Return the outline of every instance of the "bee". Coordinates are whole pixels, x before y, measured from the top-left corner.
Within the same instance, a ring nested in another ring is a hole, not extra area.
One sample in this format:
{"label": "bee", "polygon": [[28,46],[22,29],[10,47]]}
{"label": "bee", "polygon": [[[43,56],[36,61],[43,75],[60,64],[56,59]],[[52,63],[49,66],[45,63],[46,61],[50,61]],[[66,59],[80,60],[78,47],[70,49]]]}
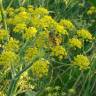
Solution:
{"label": "bee", "polygon": [[49,40],[52,44],[53,46],[60,45],[62,41],[62,39],[60,35],[55,33],[55,31],[51,31],[49,34]]}

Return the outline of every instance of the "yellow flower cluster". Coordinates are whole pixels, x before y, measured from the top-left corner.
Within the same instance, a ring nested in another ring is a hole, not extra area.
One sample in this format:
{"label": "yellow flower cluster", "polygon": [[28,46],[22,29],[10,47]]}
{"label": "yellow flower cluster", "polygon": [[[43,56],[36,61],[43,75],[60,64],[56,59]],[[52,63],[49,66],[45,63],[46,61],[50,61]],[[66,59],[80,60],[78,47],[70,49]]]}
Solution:
{"label": "yellow flower cluster", "polygon": [[40,27],[40,23],[41,23],[39,18],[38,18],[35,16],[30,17],[33,19],[30,19],[31,23],[35,28],[39,28]]}
{"label": "yellow flower cluster", "polygon": [[40,27],[44,28],[44,29],[48,28],[52,28],[56,25],[56,21],[54,19],[53,20],[51,16],[44,16],[44,17],[40,19]]}
{"label": "yellow flower cluster", "polygon": [[87,12],[88,15],[91,15],[96,13],[96,7],[95,6],[91,6],[89,10]]}
{"label": "yellow flower cluster", "polygon": [[52,56],[58,57],[60,60],[66,57],[67,55],[66,49],[64,47],[60,46],[56,46],[52,48]]}
{"label": "yellow flower cluster", "polygon": [[5,43],[4,50],[9,51],[18,52],[19,48],[19,41],[14,39],[14,38],[11,37],[7,43],[6,44]]}
{"label": "yellow flower cluster", "polygon": [[[29,39],[35,36],[37,32],[37,30],[51,31],[53,30],[56,36],[56,34],[64,35],[68,34],[67,30],[66,30],[64,25],[63,27],[63,25],[59,23],[50,16],[49,15],[49,11],[46,9],[42,7],[34,8],[32,6],[28,6],[28,9],[21,7],[19,8],[14,10],[14,15],[12,17],[8,17],[7,19],[7,23],[8,25],[12,25],[13,26],[12,28],[13,32],[21,32],[22,34],[21,38],[22,37],[24,39]],[[73,25],[70,21],[70,26],[72,27]],[[67,20],[64,21],[68,21],[68,25],[69,25],[69,21]]]}
{"label": "yellow flower cluster", "polygon": [[0,96],[5,96],[4,92],[0,91]]}
{"label": "yellow flower cluster", "polygon": [[8,8],[7,11],[7,15],[11,17],[12,16],[14,15],[14,9],[12,8]]}
{"label": "yellow flower cluster", "polygon": [[81,29],[77,31],[77,35],[82,38],[86,40],[92,40],[92,34],[87,30],[85,29]]}
{"label": "yellow flower cluster", "polygon": [[84,7],[84,3],[79,3],[80,8],[83,8]]}
{"label": "yellow flower cluster", "polygon": [[34,10],[33,6],[32,5],[28,5],[28,12],[33,14]]}
{"label": "yellow flower cluster", "polygon": [[27,19],[28,21],[30,17],[28,13],[24,11],[25,12],[22,11],[16,15],[13,19],[14,20],[13,23],[14,25],[19,23],[23,23],[27,22]]}
{"label": "yellow flower cluster", "polygon": [[3,64],[5,68],[6,66],[6,68],[11,66],[11,64],[16,64],[18,61],[18,55],[11,51],[3,51],[1,55],[0,56],[0,63],[2,66]]}
{"label": "yellow flower cluster", "polygon": [[37,32],[36,28],[32,27],[29,27],[29,29],[28,27],[23,35],[24,38],[27,39],[27,40],[32,38],[33,36],[34,38]]}
{"label": "yellow flower cluster", "polygon": [[32,69],[33,75],[37,77],[38,78],[42,78],[43,76],[47,76],[48,74],[49,65],[49,61],[42,58],[42,59],[39,60],[34,63],[33,62]]}
{"label": "yellow flower cluster", "polygon": [[26,91],[30,89],[28,82],[27,78],[28,79],[27,77],[23,77],[22,79],[21,77],[18,83],[19,91],[23,91],[26,90]]}
{"label": "yellow flower cluster", "polygon": [[52,18],[51,16],[44,16],[44,17],[40,19],[40,27],[44,28],[46,30],[47,29],[51,29],[51,28],[55,30],[57,32],[55,33],[63,34],[63,35],[67,34],[67,30],[64,29],[64,26],[63,26],[58,23],[53,19]]}
{"label": "yellow flower cluster", "polygon": [[82,47],[82,43],[79,39],[75,38],[71,38],[73,39],[69,39],[69,44],[73,47],[81,48]]}
{"label": "yellow flower cluster", "polygon": [[6,30],[2,29],[0,29],[0,42],[1,42],[7,39],[8,37],[8,32]]}
{"label": "yellow flower cluster", "polygon": [[71,21],[66,19],[63,19],[60,21],[60,25],[64,26],[65,29],[69,29],[70,30],[75,28],[75,27]]}
{"label": "yellow flower cluster", "polygon": [[21,32],[25,30],[26,28],[26,24],[24,23],[20,23],[16,24],[16,25],[13,30],[15,32]]}
{"label": "yellow flower cluster", "polygon": [[49,35],[50,34],[46,31],[42,32],[39,33],[37,38],[36,39],[35,46],[39,47],[37,48],[43,48],[41,47],[45,48],[48,47],[49,43],[48,41]]}
{"label": "yellow flower cluster", "polygon": [[74,59],[73,64],[81,68],[79,69],[81,70],[88,69],[90,64],[90,62],[87,56],[81,55],[77,55]]}
{"label": "yellow flower cluster", "polygon": [[64,29],[64,27],[59,24],[56,24],[56,31],[60,34],[64,34],[62,35],[69,34],[66,32],[68,31]]}
{"label": "yellow flower cluster", "polygon": [[29,82],[28,81],[29,79],[27,71],[25,72],[21,75],[21,76],[19,80],[18,85],[17,85],[20,92],[22,91],[26,91],[24,90],[28,91],[30,88],[31,90],[31,86]]}
{"label": "yellow flower cluster", "polygon": [[23,11],[22,11],[17,15],[20,17],[24,20],[27,20],[29,18],[29,14],[27,12]]}
{"label": "yellow flower cluster", "polygon": [[24,57],[26,62],[30,62],[34,56],[38,54],[38,50],[35,46],[34,48],[28,48],[25,53],[25,57]]}
{"label": "yellow flower cluster", "polygon": [[[14,10],[14,15],[12,17],[7,18],[7,24],[18,25],[18,24],[22,24],[22,23],[25,24],[25,22],[27,22],[30,19],[30,16],[28,12],[25,12],[25,10],[23,11],[18,12],[17,10]],[[16,12],[17,11],[17,12]],[[15,13],[16,13],[16,14]],[[19,28],[20,28],[20,27]]]}
{"label": "yellow flower cluster", "polygon": [[35,9],[33,14],[38,16],[38,17],[46,15],[50,14],[48,13],[50,12],[46,9],[42,7],[37,8]]}

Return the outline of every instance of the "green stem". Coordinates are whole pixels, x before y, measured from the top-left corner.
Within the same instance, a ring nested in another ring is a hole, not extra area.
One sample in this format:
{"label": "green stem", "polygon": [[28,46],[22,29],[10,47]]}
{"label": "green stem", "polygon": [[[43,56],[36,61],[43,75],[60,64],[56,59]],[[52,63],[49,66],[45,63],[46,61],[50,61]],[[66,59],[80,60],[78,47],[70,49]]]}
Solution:
{"label": "green stem", "polygon": [[7,30],[7,25],[6,20],[6,16],[4,12],[3,3],[2,5],[2,0],[0,0],[0,7],[1,13],[3,24],[5,30]]}
{"label": "green stem", "polygon": [[13,96],[16,86],[17,83],[16,83],[18,80],[19,79],[15,80],[17,79],[12,79],[10,84],[7,96]]}
{"label": "green stem", "polygon": [[29,64],[16,75],[14,77],[11,81],[7,95],[8,96],[14,96],[14,94],[16,90],[16,86],[19,79],[19,78],[22,74],[23,73],[31,67],[34,61],[38,60],[39,57],[37,55]]}
{"label": "green stem", "polygon": [[15,0],[11,0],[7,8],[7,9],[11,7],[11,6],[14,1]]}

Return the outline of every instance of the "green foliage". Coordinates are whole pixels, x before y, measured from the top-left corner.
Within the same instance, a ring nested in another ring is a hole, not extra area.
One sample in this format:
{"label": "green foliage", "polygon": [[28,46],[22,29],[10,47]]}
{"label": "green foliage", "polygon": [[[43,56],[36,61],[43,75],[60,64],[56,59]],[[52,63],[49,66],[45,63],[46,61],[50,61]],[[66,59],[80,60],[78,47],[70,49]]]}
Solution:
{"label": "green foliage", "polygon": [[95,6],[96,6],[96,0],[88,0]]}

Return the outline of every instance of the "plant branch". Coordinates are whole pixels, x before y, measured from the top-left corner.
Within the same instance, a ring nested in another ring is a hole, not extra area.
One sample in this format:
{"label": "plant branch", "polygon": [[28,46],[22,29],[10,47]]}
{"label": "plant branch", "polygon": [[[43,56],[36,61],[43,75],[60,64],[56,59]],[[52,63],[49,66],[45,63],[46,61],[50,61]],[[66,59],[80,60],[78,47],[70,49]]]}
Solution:
{"label": "plant branch", "polygon": [[20,71],[19,72],[17,75],[16,74],[12,80],[11,80],[9,88],[7,95],[8,96],[13,96],[15,92],[14,92],[16,89],[16,85],[19,79],[19,78],[21,75],[23,73],[31,67],[33,63],[34,62],[40,58],[37,56],[35,57],[34,57],[30,63],[29,62],[29,66],[28,64],[25,68]]}

